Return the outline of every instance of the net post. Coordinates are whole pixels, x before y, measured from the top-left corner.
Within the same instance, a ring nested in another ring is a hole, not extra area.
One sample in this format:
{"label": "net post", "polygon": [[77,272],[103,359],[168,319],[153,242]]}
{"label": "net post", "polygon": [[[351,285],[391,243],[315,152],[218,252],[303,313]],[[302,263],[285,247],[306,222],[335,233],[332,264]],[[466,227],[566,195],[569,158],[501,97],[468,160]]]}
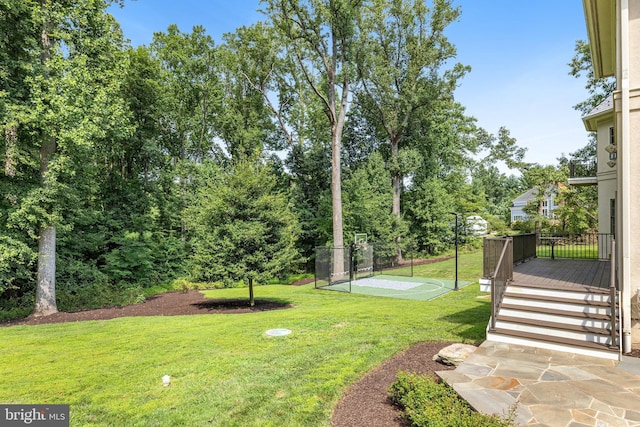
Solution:
{"label": "net post", "polygon": [[413,251],[411,251],[410,256],[410,264],[411,268],[410,269],[411,273],[411,277],[415,276],[414,275],[414,270],[413,255]]}
{"label": "net post", "polygon": [[351,288],[352,282],[354,279],[355,259],[354,260],[355,248],[355,244],[350,244],[349,247],[349,293],[351,293]]}

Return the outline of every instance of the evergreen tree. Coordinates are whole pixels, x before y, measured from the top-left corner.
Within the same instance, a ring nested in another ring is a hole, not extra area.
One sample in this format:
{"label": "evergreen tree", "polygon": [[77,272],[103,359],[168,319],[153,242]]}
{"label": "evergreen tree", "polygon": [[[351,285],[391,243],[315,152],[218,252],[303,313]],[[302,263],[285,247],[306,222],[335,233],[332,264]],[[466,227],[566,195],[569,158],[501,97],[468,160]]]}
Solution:
{"label": "evergreen tree", "polygon": [[214,179],[209,179],[199,188],[197,201],[185,212],[192,235],[193,254],[188,261],[192,279],[199,281],[218,281],[227,284],[250,279],[263,283],[274,277],[284,277],[296,269],[300,260],[296,242],[298,235],[298,222],[292,210],[289,196],[278,190],[276,178],[266,165],[256,160],[245,160],[237,162],[230,170],[215,172],[216,166],[209,162],[202,165]]}

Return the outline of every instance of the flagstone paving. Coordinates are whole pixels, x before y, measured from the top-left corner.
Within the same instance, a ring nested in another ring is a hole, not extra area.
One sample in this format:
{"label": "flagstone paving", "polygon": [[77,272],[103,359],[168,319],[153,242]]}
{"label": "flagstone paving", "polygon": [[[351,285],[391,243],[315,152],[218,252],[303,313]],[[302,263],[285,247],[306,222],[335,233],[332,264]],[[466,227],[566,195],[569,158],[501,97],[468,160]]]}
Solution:
{"label": "flagstone paving", "polygon": [[506,416],[512,415],[516,424],[524,426],[611,427],[615,426],[640,427],[640,359],[624,357],[621,362],[531,347],[485,341],[470,357],[453,371],[442,371],[437,374],[455,389],[472,407],[481,412]]}

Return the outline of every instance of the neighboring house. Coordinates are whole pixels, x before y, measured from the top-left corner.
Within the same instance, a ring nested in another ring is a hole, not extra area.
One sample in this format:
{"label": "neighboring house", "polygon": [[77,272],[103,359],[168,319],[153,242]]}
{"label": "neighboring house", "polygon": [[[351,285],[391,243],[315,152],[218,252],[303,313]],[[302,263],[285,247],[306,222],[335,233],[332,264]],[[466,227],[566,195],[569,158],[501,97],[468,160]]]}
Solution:
{"label": "neighboring house", "polygon": [[[512,206],[510,207],[511,213],[511,222],[527,221],[529,218],[529,213],[524,209],[529,205],[537,202],[538,198],[538,189],[531,189],[514,199]],[[555,219],[555,212],[558,207],[556,203],[557,190],[557,186],[549,186],[542,201],[542,213],[546,218]]]}
{"label": "neighboring house", "polygon": [[[602,111],[602,116],[587,117],[584,122],[588,129],[598,129],[598,159],[606,155],[601,150],[611,144],[615,147],[609,147],[605,159],[611,169],[600,164],[598,168],[599,188],[599,211],[604,219],[610,215],[609,228],[615,229],[617,259],[617,281],[621,295],[623,347],[626,351],[631,345],[640,343],[640,317],[638,311],[638,290],[640,286],[640,238],[634,236],[634,231],[640,230],[640,188],[637,184],[640,180],[640,136],[640,2],[635,0],[583,0],[595,78],[615,76],[617,89],[613,94],[610,112]],[[615,179],[606,179],[609,173],[615,173]],[[611,127],[612,122],[613,126],[607,139],[607,126]],[[616,153],[610,160],[609,151]],[[607,114],[611,121],[606,122]]]}

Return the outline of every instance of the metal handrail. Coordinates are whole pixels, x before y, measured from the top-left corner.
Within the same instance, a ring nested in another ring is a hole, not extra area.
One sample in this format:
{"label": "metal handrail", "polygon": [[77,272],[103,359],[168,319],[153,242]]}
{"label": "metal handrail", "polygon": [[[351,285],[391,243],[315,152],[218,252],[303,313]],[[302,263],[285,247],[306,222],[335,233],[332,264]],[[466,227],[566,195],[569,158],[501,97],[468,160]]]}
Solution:
{"label": "metal handrail", "polygon": [[506,288],[506,284],[513,279],[513,250],[508,251],[508,249],[512,243],[512,238],[505,238],[505,243],[502,249],[502,251],[494,272],[490,275],[491,285],[492,305],[492,309],[490,325],[490,330],[494,332],[496,323],[496,318],[502,303],[504,292]]}
{"label": "metal handrail", "polygon": [[593,160],[584,161],[572,160],[569,163],[569,178],[580,178],[595,177],[597,174],[597,162],[595,159]]}
{"label": "metal handrail", "polygon": [[536,257],[543,258],[586,259],[593,259],[608,260],[610,243],[615,237],[613,234],[605,233],[577,233],[555,232],[540,232],[538,235],[538,243],[536,249]]}

